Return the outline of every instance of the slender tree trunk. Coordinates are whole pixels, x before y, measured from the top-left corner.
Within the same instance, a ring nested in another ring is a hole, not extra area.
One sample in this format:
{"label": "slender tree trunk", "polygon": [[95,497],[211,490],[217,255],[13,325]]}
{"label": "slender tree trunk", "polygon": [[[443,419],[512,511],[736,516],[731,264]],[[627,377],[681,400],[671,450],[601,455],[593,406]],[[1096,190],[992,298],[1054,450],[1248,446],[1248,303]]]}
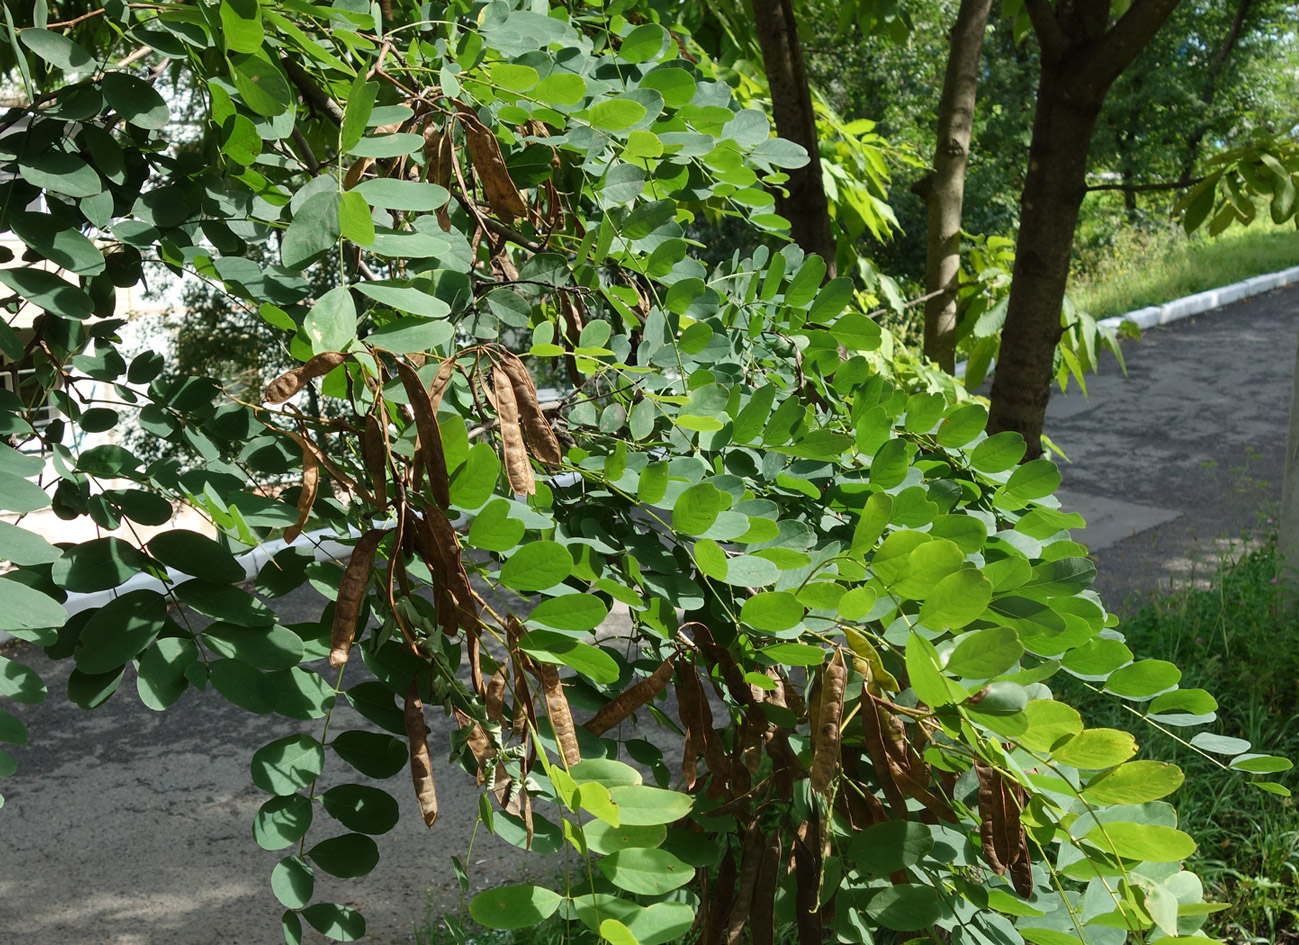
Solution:
{"label": "slender tree trunk", "polygon": [[1011,292],[991,395],[989,431],[1019,431],[1029,445],[1029,459],[1040,455],[1040,440],[1051,385],[1055,350],[1062,333],[1061,315],[1075,230],[1086,187],[1087,150],[1101,105],[1073,102],[1060,94],[1057,70],[1043,70],[1029,156],[1029,166],[1021,202],[1021,214]]}
{"label": "slender tree trunk", "polygon": [[965,177],[971,139],[980,60],[991,0],[962,0],[951,35],[951,45],[939,109],[933,173],[917,188],[927,205],[926,293],[930,295],[925,308],[924,353],[948,373],[954,371],[957,317],[957,295],[960,265],[960,245]]}
{"label": "slender tree trunk", "polygon": [[754,0],[753,7],[756,27],[772,98],[776,130],[781,137],[799,144],[807,150],[810,160],[804,167],[789,171],[788,196],[778,199],[777,210],[791,222],[791,236],[804,251],[821,255],[826,261],[829,277],[835,274],[836,243],[829,216],[828,202],[822,182],[815,114],[791,0]]}
{"label": "slender tree trunk", "polygon": [[1061,314],[1079,209],[1086,190],[1087,154],[1099,112],[1110,87],[1153,37],[1181,0],[1135,0],[1113,26],[1107,28],[1110,4],[1101,0],[1061,0],[1054,8],[1048,0],[1024,0],[1042,49],[1040,80],[1016,249],[1016,262],[991,397],[988,432],[1021,432],[1027,444],[1026,459],[1041,455],[1041,438],[1050,391],[1054,353],[1062,333]]}

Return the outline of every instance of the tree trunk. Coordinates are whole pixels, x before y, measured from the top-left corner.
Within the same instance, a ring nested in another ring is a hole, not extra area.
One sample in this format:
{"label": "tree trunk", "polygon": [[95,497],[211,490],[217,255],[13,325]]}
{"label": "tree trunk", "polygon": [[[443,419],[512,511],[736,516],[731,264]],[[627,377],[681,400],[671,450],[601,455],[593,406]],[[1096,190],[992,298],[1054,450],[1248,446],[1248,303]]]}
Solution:
{"label": "tree trunk", "polygon": [[835,274],[836,243],[830,220],[828,202],[822,182],[815,114],[791,0],[753,0],[755,23],[771,94],[776,128],[780,137],[802,145],[809,154],[809,164],[789,171],[788,197],[778,198],[777,210],[791,222],[791,236],[804,251],[821,255],[827,263],[827,278]]}
{"label": "tree trunk", "polygon": [[1113,26],[1106,29],[1109,2],[1062,2],[1054,9],[1048,0],[1026,0],[1025,5],[1042,48],[1040,78],[1010,296],[991,396],[988,432],[1018,431],[1027,442],[1026,460],[1039,456],[1055,350],[1062,333],[1061,314],[1077,220],[1086,185],[1087,155],[1098,114],[1111,85],[1149,42],[1181,0],[1135,0]]}
{"label": "tree trunk", "polygon": [[1010,297],[991,395],[989,432],[1010,430],[1021,433],[1029,445],[1027,458],[1038,457],[1045,411],[1050,394],[1055,349],[1062,333],[1061,314],[1075,229],[1086,188],[1087,151],[1101,105],[1073,102],[1061,95],[1058,70],[1043,67],[1024,190]]}
{"label": "tree trunk", "polygon": [[925,180],[922,193],[927,205],[926,293],[930,295],[925,308],[924,353],[949,374],[954,371],[957,317],[957,295],[960,265],[960,244],[965,176],[971,139],[980,59],[991,0],[962,0],[951,35],[951,45],[939,109],[933,173]]}

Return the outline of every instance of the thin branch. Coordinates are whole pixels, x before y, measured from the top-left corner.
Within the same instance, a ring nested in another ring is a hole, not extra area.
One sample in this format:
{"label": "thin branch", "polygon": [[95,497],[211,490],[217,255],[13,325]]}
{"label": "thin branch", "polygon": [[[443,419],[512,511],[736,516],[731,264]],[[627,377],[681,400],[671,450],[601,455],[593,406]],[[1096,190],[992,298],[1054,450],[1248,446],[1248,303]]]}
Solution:
{"label": "thin branch", "polygon": [[302,162],[313,176],[318,176],[321,166],[317,160],[309,143],[297,125],[295,124],[292,134],[292,139],[299,150]]}
{"label": "thin branch", "polygon": [[1050,0],[1025,0],[1025,7],[1042,50],[1043,57],[1050,60],[1061,59],[1067,52],[1070,45],[1068,38],[1061,27],[1050,4]]}
{"label": "thin branch", "polygon": [[343,109],[315,83],[314,79],[296,62],[286,55],[281,60],[289,77],[309,104],[327,115],[338,124],[342,123],[344,116]]}
{"label": "thin branch", "polygon": [[1089,185],[1084,189],[1088,192],[1101,191],[1116,191],[1132,193],[1174,190],[1193,186],[1208,178],[1204,176],[1194,178],[1182,179],[1167,182],[1140,184],[1122,184],[1118,183]]}
{"label": "thin branch", "polygon": [[501,236],[532,252],[537,253],[545,250],[545,245],[530,238],[520,232],[476,211],[462,194],[455,194],[456,198],[467,211],[476,218],[479,223],[497,236]]}

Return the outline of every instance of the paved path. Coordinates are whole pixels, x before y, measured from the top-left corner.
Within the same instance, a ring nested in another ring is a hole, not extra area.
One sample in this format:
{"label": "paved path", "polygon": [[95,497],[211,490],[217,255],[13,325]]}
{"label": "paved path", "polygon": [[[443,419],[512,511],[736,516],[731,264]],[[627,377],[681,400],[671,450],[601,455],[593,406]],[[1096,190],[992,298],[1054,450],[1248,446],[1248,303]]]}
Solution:
{"label": "paved path", "polygon": [[[17,654],[40,671],[54,694],[44,706],[16,708],[32,729],[33,743],[15,751],[19,771],[0,786],[7,799],[0,816],[0,927],[3,940],[35,945],[250,945],[278,941],[278,909],[267,879],[280,854],[260,851],[250,839],[252,817],[265,796],[248,782],[248,747],[302,729],[302,723],[226,711],[219,696],[192,692],[163,715],[141,708],[124,682],[124,691],[95,713],[83,713],[60,698],[69,667],[53,665],[31,647]],[[1066,504],[1089,517],[1086,535],[1101,568],[1101,590],[1112,607],[1217,554],[1214,538],[1236,535],[1279,490],[1299,311],[1299,290],[1292,287],[1158,330],[1126,346],[1130,374],[1126,380],[1112,365],[1089,382],[1090,401],[1075,393],[1052,402],[1048,432],[1073,460],[1063,468]],[[389,783],[404,805],[402,822],[379,842],[383,857],[375,873],[363,881],[319,881],[318,897],[333,896],[362,909],[370,920],[371,942],[408,942],[412,921],[423,917],[426,890],[448,906],[456,898],[448,854],[465,854],[477,794],[466,776],[442,764],[437,773],[444,818],[425,832],[402,777]],[[489,884],[526,867],[549,872],[553,861],[520,858],[514,850],[480,835],[469,863],[475,879]],[[303,594],[287,621],[312,619],[321,602]],[[326,777],[354,779],[337,760],[328,766]],[[340,709],[334,725],[350,726],[356,719]],[[434,735],[434,744],[446,743],[446,729]],[[327,833],[318,824],[312,841]],[[308,929],[307,942],[323,941]]]}

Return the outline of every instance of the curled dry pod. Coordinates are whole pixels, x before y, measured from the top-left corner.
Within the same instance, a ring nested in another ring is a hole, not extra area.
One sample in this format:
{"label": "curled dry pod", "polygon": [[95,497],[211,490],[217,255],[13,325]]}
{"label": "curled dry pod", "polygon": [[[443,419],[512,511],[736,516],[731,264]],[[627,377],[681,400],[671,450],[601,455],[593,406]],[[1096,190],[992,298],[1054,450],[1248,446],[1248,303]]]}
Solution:
{"label": "curled dry pod", "polygon": [[764,848],[752,899],[750,924],[753,945],[775,945],[775,926],[774,907],[780,878],[779,869],[782,857],[782,843],[778,832],[773,830]]}
{"label": "curled dry pod", "polygon": [[417,531],[417,540],[429,561],[435,579],[450,596],[454,605],[452,627],[458,626],[471,636],[478,633],[478,611],[471,586],[464,567],[461,547],[453,526],[440,509],[426,507],[421,526]]}
{"label": "curled dry pod", "polygon": [[515,218],[526,216],[527,206],[522,195],[510,176],[498,141],[494,133],[470,113],[462,112],[459,116],[465,131],[465,138],[471,162],[482,183],[486,198],[493,211],[506,223],[512,223]]}
{"label": "curled dry pod", "polygon": [[363,534],[357,542],[348,565],[341,579],[332,626],[331,641],[330,666],[340,667],[348,661],[364,596],[378,545],[387,532],[381,529],[373,529]]}
{"label": "curled dry pod", "polygon": [[301,488],[297,504],[298,516],[294,524],[285,529],[284,540],[291,544],[300,534],[308,519],[312,507],[319,492],[320,474],[320,465],[313,450],[304,441],[301,445],[302,470]]}
{"label": "curled dry pod", "polygon": [[579,746],[569,704],[563,690],[563,684],[557,668],[554,664],[538,662],[537,666],[538,676],[541,682],[548,715],[559,747],[566,765],[571,766],[581,761]]}
{"label": "curled dry pod", "polygon": [[343,190],[350,190],[360,182],[366,172],[373,162],[373,158],[364,157],[357,160],[349,169],[344,179],[343,186]]}
{"label": "curled dry pod", "polygon": [[439,428],[428,391],[412,366],[403,361],[396,361],[397,371],[409,399],[419,437],[420,453],[429,477],[431,491],[438,506],[444,509],[450,507],[448,472]]}
{"label": "curled dry pod", "polygon": [[429,396],[432,409],[435,415],[439,411],[441,402],[455,369],[455,362],[453,358],[448,358],[441,363],[429,389]]}
{"label": "curled dry pod", "polygon": [[534,494],[536,490],[534,475],[526,448],[521,426],[518,405],[510,378],[500,367],[492,367],[492,377],[502,443],[503,459],[509,484],[515,494]]}
{"label": "curled dry pod", "polygon": [[563,461],[563,452],[552,427],[541,409],[534,382],[529,371],[522,361],[513,354],[503,353],[498,364],[508,377],[513,389],[524,434],[534,456],[542,463],[557,465]]}
{"label": "curled dry pod", "polygon": [[619,724],[665,689],[672,676],[674,667],[673,660],[669,657],[649,676],[637,681],[600,709],[593,718],[583,726],[590,732],[598,737]]}
{"label": "curled dry pod", "polygon": [[767,835],[754,823],[749,826],[741,846],[741,861],[737,892],[732,902],[726,930],[725,941],[730,945],[735,945],[741,938],[748,922],[755,891],[767,845]]}
{"label": "curled dry pod", "polygon": [[370,479],[376,502],[381,507],[386,507],[388,503],[387,489],[388,485],[388,474],[386,438],[381,423],[374,413],[366,415],[361,441],[362,455]]}
{"label": "curled dry pod", "polygon": [[263,396],[264,402],[274,404],[283,403],[303,389],[310,380],[324,375],[347,360],[348,355],[342,352],[324,352],[313,357],[303,364],[283,374],[269,384]]}
{"label": "curled dry pod", "polygon": [[427,741],[427,731],[422,704],[416,682],[412,681],[405,698],[404,719],[409,748],[410,768],[416,796],[426,826],[431,827],[438,818],[438,805],[431,762],[431,756]]}
{"label": "curled dry pod", "polygon": [[839,763],[840,731],[844,707],[847,670],[842,651],[836,648],[833,656],[824,673],[821,689],[821,703],[817,728],[812,733],[814,748],[810,784],[813,790],[824,794],[828,791]]}
{"label": "curled dry pod", "polygon": [[1003,876],[1018,857],[1022,840],[1019,807],[1000,772],[976,759],[975,767],[978,784],[977,800],[980,817],[980,833],[984,855],[994,872]]}

